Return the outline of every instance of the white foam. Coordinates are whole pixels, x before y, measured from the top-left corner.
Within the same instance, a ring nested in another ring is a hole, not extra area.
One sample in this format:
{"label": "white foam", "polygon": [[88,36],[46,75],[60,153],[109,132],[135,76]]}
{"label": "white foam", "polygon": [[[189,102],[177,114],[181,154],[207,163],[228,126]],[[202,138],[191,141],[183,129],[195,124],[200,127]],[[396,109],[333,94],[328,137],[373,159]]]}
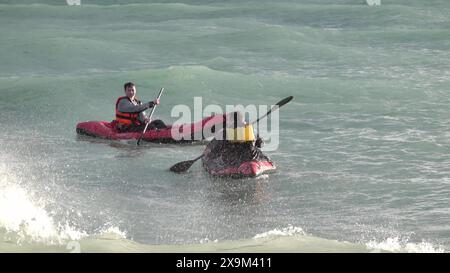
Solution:
{"label": "white foam", "polygon": [[125,239],[127,235],[128,234],[124,231],[121,231],[118,227],[112,226],[111,226],[103,228],[100,232],[100,235],[112,236],[119,239]]}
{"label": "white foam", "polygon": [[207,238],[201,239],[200,240],[200,244],[211,243],[209,242],[218,243],[218,239],[212,240],[210,240],[210,239],[206,237]]}
{"label": "white foam", "polygon": [[0,228],[6,231],[7,235],[15,237],[19,245],[24,241],[39,242],[49,244],[61,244],[66,240],[78,240],[87,235],[85,232],[76,230],[68,224],[55,223],[53,218],[44,210],[44,205],[35,203],[42,203],[43,201],[33,202],[28,192],[20,186],[18,179],[12,174],[6,172],[4,166],[0,166]]}
{"label": "white foam", "polygon": [[420,243],[409,243],[407,239],[403,240],[398,237],[391,237],[381,242],[371,241],[365,244],[367,247],[376,251],[380,250],[383,251],[399,252],[418,253],[442,253],[446,251],[440,246],[435,246],[429,242],[423,241]]}
{"label": "white foam", "polygon": [[288,226],[288,227],[280,229],[276,229],[270,230],[270,231],[255,235],[253,238],[254,239],[265,238],[275,236],[286,236],[301,235],[305,235],[305,233],[302,228],[298,227]]}
{"label": "white foam", "polygon": [[370,6],[380,6],[381,4],[381,0],[366,0],[366,4]]}

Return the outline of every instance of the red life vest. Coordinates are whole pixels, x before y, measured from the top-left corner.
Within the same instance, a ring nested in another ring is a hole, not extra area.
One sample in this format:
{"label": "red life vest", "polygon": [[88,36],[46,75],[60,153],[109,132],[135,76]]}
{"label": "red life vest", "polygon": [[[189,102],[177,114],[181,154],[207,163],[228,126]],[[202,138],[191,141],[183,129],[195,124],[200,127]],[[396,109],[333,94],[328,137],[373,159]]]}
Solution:
{"label": "red life vest", "polygon": [[131,103],[131,100],[126,96],[121,96],[123,97],[119,97],[116,102],[115,113],[116,111],[116,117],[115,121],[119,124],[130,125],[135,125],[137,126],[141,124],[139,120],[138,121],[139,113],[128,113],[120,112],[118,109],[118,105],[120,101],[120,100],[125,99],[129,100]]}

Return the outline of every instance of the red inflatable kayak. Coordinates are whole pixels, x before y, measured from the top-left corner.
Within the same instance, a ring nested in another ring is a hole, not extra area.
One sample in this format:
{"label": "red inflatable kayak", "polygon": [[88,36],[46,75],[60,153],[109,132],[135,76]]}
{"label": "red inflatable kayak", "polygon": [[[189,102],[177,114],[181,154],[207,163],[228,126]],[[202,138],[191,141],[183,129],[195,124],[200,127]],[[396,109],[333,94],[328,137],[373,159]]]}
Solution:
{"label": "red inflatable kayak", "polygon": [[[164,129],[147,130],[142,139],[144,141],[162,143],[183,143],[203,140],[209,136],[205,136],[203,132],[214,132],[214,126],[217,124],[222,124],[224,121],[224,115],[214,115],[204,119],[196,123],[177,125],[169,125]],[[103,121],[89,121],[87,122],[82,122],[77,124],[76,128],[76,132],[81,135],[86,135],[101,138],[115,140],[122,140],[139,139],[141,132],[118,132],[111,122]]]}

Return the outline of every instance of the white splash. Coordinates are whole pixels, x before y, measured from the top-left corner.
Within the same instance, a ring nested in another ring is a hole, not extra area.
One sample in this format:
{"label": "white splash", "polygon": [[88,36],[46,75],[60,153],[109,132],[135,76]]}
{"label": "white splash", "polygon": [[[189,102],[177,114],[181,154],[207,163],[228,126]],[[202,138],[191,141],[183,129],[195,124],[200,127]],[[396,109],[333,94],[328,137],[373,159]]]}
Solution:
{"label": "white splash", "polygon": [[381,4],[381,0],[366,0],[366,4],[370,6],[380,6]]}
{"label": "white splash", "polygon": [[280,229],[276,229],[270,230],[270,231],[255,235],[253,238],[254,239],[265,238],[273,236],[286,236],[301,235],[305,235],[305,233],[302,228],[298,227],[288,226],[288,227]]}
{"label": "white splash", "polygon": [[207,238],[200,239],[200,244],[204,244],[212,242],[213,243],[218,243],[219,241],[218,239],[212,240],[210,240],[210,239],[206,237]]}
{"label": "white splash", "polygon": [[442,253],[446,251],[440,246],[437,247],[430,243],[423,240],[421,243],[410,243],[406,240],[402,240],[398,237],[391,237],[381,242],[371,241],[365,244],[367,247],[376,251],[378,250],[396,252],[420,253]]}
{"label": "white splash", "polygon": [[121,231],[118,227],[113,226],[109,226],[109,227],[104,228],[100,231],[100,235],[109,237],[113,237],[117,239],[126,239],[127,234],[125,231]]}
{"label": "white splash", "polygon": [[37,242],[49,244],[61,244],[66,240],[78,240],[87,235],[85,232],[75,230],[67,224],[55,223],[53,219],[45,210],[43,205],[35,204],[40,202],[33,202],[28,192],[20,186],[17,178],[13,175],[4,171],[5,169],[0,167],[0,229],[6,231],[6,235],[13,238],[20,244],[25,241]]}
{"label": "white splash", "polygon": [[69,6],[76,5],[81,5],[81,0],[66,0],[67,5],[71,5]]}

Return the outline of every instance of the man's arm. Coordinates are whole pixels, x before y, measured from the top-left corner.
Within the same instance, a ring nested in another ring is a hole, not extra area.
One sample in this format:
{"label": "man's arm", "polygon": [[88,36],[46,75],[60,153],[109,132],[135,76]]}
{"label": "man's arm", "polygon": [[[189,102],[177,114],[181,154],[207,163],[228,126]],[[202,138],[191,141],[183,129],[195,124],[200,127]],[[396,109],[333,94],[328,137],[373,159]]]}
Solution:
{"label": "man's arm", "polygon": [[140,105],[135,105],[131,102],[129,100],[123,99],[119,102],[118,106],[118,110],[119,112],[128,113],[139,113],[145,110],[154,106],[154,103],[152,102],[145,103]]}
{"label": "man's arm", "polygon": [[139,119],[140,122],[145,123],[146,118],[147,118],[145,114],[144,115],[145,111],[142,111],[139,115],[138,119]]}

